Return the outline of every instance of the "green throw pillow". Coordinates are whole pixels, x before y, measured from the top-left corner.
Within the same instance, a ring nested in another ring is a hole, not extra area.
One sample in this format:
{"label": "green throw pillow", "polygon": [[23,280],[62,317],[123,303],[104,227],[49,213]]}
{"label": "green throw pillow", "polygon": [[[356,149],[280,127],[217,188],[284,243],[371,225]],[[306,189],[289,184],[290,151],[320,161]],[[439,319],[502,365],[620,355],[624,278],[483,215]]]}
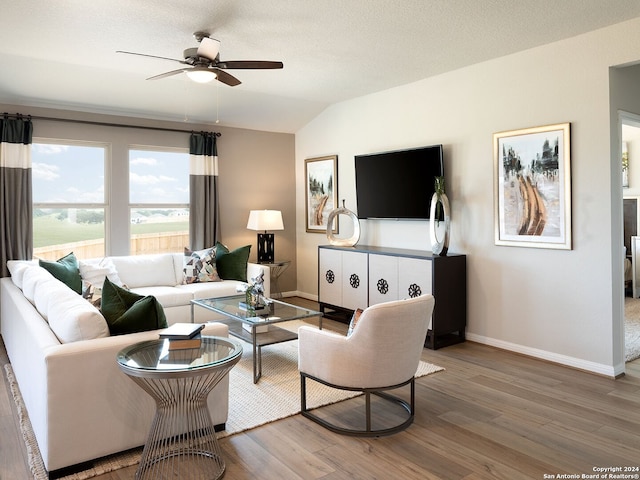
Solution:
{"label": "green throw pillow", "polygon": [[240,247],[232,251],[222,244],[218,242],[216,244],[216,264],[218,273],[221,278],[225,280],[235,280],[247,282],[247,265],[249,257],[251,245]]}
{"label": "green throw pillow", "polygon": [[51,261],[39,260],[39,265],[48,271],[57,279],[79,294],[82,294],[82,281],[79,270],[79,263],[73,252],[72,252],[54,262]]}
{"label": "green throw pillow", "polygon": [[107,322],[111,335],[118,335],[167,328],[167,322],[163,308],[155,297],[138,295],[114,284],[106,276],[102,291],[101,304],[101,312]]}

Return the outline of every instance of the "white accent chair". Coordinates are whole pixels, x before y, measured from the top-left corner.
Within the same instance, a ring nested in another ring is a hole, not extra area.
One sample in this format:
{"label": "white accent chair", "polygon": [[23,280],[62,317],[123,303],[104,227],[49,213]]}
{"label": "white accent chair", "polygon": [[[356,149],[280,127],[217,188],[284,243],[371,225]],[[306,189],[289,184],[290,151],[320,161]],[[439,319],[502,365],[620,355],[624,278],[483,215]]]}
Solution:
{"label": "white accent chair", "polygon": [[[404,430],[413,422],[415,409],[415,374],[418,367],[435,301],[433,295],[425,295],[415,298],[372,305],[363,311],[352,334],[346,337],[336,333],[307,326],[299,327],[299,369],[301,380],[301,414],[335,433],[358,436],[379,436],[392,434]],[[317,415],[307,408],[306,383],[307,379],[341,390],[364,392],[365,398],[365,428],[358,427],[354,428],[339,426]],[[372,423],[371,394],[399,405],[405,410],[404,419],[398,424],[375,429]],[[387,391],[410,385],[411,392],[409,402]]]}

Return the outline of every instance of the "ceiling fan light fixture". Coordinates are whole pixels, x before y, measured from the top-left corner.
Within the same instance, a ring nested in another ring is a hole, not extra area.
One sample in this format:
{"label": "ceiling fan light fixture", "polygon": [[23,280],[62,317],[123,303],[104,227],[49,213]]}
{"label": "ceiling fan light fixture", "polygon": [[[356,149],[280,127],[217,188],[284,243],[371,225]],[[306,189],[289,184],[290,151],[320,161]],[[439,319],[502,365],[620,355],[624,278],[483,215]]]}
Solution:
{"label": "ceiling fan light fixture", "polygon": [[208,83],[212,81],[218,77],[215,72],[205,67],[200,68],[195,68],[185,71],[186,75],[193,81],[199,83]]}

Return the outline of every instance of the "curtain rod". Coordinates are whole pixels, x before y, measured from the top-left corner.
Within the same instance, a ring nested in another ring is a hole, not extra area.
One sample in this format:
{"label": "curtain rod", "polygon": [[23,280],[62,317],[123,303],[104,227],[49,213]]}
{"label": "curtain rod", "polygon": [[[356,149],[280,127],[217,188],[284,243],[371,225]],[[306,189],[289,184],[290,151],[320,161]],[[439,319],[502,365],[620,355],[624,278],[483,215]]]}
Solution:
{"label": "curtain rod", "polygon": [[[143,126],[122,124],[114,123],[80,120],[60,118],[15,114],[9,114],[5,112],[3,115],[4,119],[11,118],[25,118],[36,120],[55,121],[85,124],[110,127],[133,128],[159,131],[183,133],[194,133],[194,130],[189,130],[160,127]],[[211,132],[216,137],[221,137],[221,132]]]}

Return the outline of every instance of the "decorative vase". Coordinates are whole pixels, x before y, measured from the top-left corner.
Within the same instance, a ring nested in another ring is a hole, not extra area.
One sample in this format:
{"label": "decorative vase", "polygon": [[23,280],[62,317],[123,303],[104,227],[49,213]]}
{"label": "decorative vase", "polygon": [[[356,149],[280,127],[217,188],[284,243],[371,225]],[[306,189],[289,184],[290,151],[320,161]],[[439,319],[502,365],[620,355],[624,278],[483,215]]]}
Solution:
{"label": "decorative vase", "polygon": [[[351,211],[345,207],[345,200],[343,200],[343,207],[332,210],[329,215],[327,221],[327,237],[331,245],[342,246],[355,246],[359,240],[360,236],[360,227],[359,220],[353,211]],[[340,214],[348,216],[352,222],[353,226],[353,233],[351,237],[347,238],[339,238],[335,237],[332,227],[334,219]]]}
{"label": "decorative vase", "polygon": [[[436,177],[436,188],[431,200],[430,215],[430,233],[431,249],[434,254],[445,256],[448,250],[450,231],[450,207],[447,195],[444,191],[444,181],[443,177]],[[442,209],[444,220],[444,228],[439,238],[439,227],[440,221],[436,212]]]}
{"label": "decorative vase", "polygon": [[254,288],[250,287],[246,290],[245,295],[245,299],[247,306],[254,309],[258,307],[260,302],[260,295],[256,292]]}

